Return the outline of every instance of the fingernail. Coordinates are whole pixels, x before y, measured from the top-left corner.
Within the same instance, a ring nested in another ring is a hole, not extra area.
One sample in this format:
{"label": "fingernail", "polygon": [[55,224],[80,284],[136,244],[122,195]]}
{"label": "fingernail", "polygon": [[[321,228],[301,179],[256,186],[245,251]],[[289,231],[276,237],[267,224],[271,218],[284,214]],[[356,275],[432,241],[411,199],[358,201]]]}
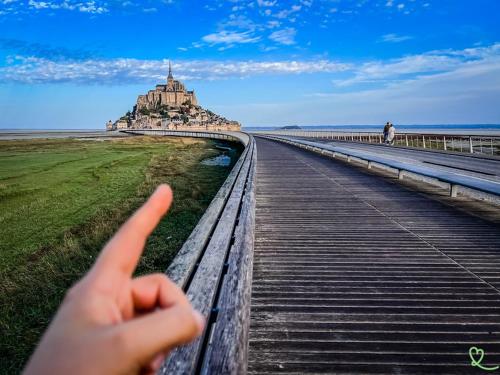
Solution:
{"label": "fingernail", "polygon": [[172,190],[170,186],[171,185],[165,184],[160,184],[157,188],[157,190],[164,190],[166,192],[171,192]]}
{"label": "fingernail", "polygon": [[198,326],[200,334],[203,330],[205,325],[205,319],[203,315],[199,312],[195,310],[193,310],[193,314]]}

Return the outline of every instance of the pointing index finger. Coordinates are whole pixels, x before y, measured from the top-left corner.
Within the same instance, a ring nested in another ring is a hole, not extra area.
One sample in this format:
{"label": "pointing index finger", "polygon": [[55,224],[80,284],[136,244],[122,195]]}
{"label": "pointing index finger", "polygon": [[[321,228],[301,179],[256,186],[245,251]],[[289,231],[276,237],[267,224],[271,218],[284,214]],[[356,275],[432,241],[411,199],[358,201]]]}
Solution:
{"label": "pointing index finger", "polygon": [[147,238],[157,225],[164,214],[168,211],[173,199],[173,194],[171,188],[167,185],[160,185],[143,206],[136,211],[133,215],[118,231],[103,249],[91,271],[97,279],[105,281],[108,285],[112,281],[131,276],[143,251]]}

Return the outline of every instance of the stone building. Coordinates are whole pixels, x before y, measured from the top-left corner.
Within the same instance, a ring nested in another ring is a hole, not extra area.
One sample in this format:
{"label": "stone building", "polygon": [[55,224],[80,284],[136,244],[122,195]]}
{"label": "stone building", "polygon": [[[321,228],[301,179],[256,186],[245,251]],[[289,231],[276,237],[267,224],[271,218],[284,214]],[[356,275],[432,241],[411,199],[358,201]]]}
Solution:
{"label": "stone building", "polygon": [[111,125],[109,121],[106,126],[107,130],[144,129],[163,129],[216,131],[225,130],[231,130],[236,131],[240,130],[241,126],[238,122],[229,120],[208,110],[201,107],[198,103],[194,91],[188,91],[182,82],[174,79],[172,72],[171,64],[169,62],[169,70],[166,84],[157,84],[154,90],[150,90],[146,95],[139,95],[136,104],[131,112],[128,112],[117,121]]}
{"label": "stone building", "polygon": [[120,119],[115,124],[115,128],[118,130],[124,130],[128,128],[128,122],[126,120]]}
{"label": "stone building", "polygon": [[163,105],[166,106],[178,106],[186,104],[190,104],[195,106],[198,105],[194,91],[187,91],[183,83],[173,78],[171,64],[169,61],[169,71],[166,84],[157,84],[154,90],[150,90],[146,95],[139,95],[137,102],[137,109],[140,110],[144,108],[150,110]]}

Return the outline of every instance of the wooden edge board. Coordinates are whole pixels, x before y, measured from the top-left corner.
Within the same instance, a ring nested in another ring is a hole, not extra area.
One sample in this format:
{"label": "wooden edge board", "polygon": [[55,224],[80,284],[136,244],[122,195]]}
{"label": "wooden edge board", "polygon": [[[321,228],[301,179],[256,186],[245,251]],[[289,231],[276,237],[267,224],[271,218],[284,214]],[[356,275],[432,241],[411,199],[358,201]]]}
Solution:
{"label": "wooden edge board", "polygon": [[185,289],[187,283],[197,262],[206,246],[210,236],[213,232],[214,228],[229,197],[231,190],[236,182],[237,177],[248,154],[248,146],[242,154],[230,173],[228,177],[216,195],[200,220],[166,271],[167,276],[183,289]]}
{"label": "wooden edge board", "polygon": [[[243,165],[221,217],[208,244],[187,292],[188,297],[194,308],[201,312],[206,318],[210,317],[211,310],[215,300],[227,253],[230,248],[236,221],[242,199],[244,185],[247,179],[250,166],[251,158],[247,157]],[[161,374],[186,374],[195,372],[205,339],[205,335],[209,334],[208,329],[195,341],[187,345],[180,347],[173,351],[160,370]]]}
{"label": "wooden edge board", "polygon": [[230,251],[228,262],[228,270],[223,283],[218,303],[218,314],[206,352],[201,372],[203,374],[246,374],[248,358],[248,337],[249,331],[253,260],[255,217],[256,164],[257,156],[256,150],[254,150],[250,172],[248,177],[241,210],[239,223],[235,231],[235,242]]}

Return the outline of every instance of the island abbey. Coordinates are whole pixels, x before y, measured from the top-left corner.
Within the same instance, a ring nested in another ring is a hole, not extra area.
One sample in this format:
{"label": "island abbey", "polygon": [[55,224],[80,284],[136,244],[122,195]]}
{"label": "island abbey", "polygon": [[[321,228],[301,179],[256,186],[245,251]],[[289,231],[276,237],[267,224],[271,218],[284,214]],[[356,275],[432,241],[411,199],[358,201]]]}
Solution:
{"label": "island abbey", "polygon": [[142,129],[198,130],[211,131],[225,130],[238,131],[242,128],[239,123],[235,121],[231,121],[210,111],[199,106],[194,90],[188,91],[183,83],[173,77],[171,64],[169,61],[169,70],[166,84],[158,84],[155,88],[144,95],[139,95],[136,104],[131,112],[129,112],[114,123],[110,121],[106,124],[107,130]]}
{"label": "island abbey", "polygon": [[158,84],[154,90],[150,90],[146,95],[138,95],[137,105],[141,108],[153,109],[157,106],[165,105],[170,106],[180,106],[186,103],[189,103],[193,105],[198,105],[194,91],[187,91],[183,83],[173,78],[171,64],[169,61],[169,71],[166,85]]}

